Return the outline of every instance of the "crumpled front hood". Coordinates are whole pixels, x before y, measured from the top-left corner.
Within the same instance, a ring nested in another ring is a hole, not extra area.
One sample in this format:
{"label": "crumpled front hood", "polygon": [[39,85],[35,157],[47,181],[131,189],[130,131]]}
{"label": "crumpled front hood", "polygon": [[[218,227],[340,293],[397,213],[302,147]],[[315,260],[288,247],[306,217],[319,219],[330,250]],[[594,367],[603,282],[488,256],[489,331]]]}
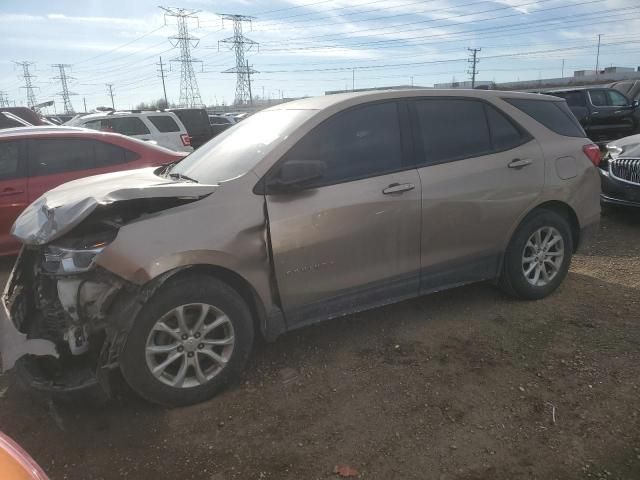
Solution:
{"label": "crumpled front hood", "polygon": [[11,234],[26,244],[37,245],[45,244],[69,232],[92,213],[99,206],[122,201],[149,198],[201,198],[210,194],[218,187],[209,185],[160,177],[154,174],[156,167],[142,169],[111,173],[89,177],[66,183],[47,192],[25,209],[15,222],[11,230]]}

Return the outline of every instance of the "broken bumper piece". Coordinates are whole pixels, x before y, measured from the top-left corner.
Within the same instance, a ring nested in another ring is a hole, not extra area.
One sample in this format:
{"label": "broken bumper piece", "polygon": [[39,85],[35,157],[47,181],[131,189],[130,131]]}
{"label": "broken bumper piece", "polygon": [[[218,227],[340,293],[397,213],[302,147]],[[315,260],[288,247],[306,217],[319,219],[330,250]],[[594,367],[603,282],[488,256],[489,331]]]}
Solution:
{"label": "broken bumper piece", "polygon": [[[48,340],[42,339],[29,339],[26,334],[21,333],[15,326],[10,317],[9,311],[6,305],[7,292],[13,281],[14,270],[9,278],[7,282],[7,289],[0,300],[0,356],[2,360],[2,371],[4,372],[11,369],[19,358],[29,354],[41,356],[48,356],[58,357],[54,343]],[[20,256],[17,261],[20,262]]]}

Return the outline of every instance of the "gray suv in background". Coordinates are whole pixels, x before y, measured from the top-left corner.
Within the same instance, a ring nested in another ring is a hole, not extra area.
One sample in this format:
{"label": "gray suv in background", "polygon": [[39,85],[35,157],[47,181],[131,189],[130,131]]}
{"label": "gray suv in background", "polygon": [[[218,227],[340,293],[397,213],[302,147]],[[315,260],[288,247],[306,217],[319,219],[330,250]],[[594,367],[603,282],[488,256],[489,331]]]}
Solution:
{"label": "gray suv in background", "polygon": [[174,166],[92,177],[60,186],[37,200],[16,221],[12,233],[25,244],[1,302],[3,367],[15,365],[40,388],[77,389],[97,382],[107,386],[110,371],[119,370],[131,387],[146,399],[165,405],[184,405],[208,399],[242,371],[257,334],[271,340],[289,330],[358,311],[473,282],[493,280],[508,294],[525,299],[540,299],[552,293],[566,277],[572,255],[599,221],[599,149],[588,140],[563,99],[549,96],[492,91],[407,90],[334,95],[291,102],[258,113],[227,130]]}

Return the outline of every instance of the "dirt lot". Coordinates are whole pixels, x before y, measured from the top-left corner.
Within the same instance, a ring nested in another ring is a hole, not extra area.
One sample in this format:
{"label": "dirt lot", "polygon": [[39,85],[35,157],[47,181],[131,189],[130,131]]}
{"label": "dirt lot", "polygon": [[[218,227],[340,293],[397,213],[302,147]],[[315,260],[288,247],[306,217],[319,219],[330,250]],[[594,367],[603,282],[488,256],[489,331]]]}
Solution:
{"label": "dirt lot", "polygon": [[488,284],[470,286],[371,311],[288,334],[273,344],[260,345],[242,382],[206,404],[175,410],[158,409],[128,395],[105,406],[85,401],[55,402],[22,390],[11,375],[0,376],[0,428],[18,440],[55,479],[172,478],[217,480],[238,479],[334,479],[333,466],[344,463],[358,469],[361,478],[380,479],[613,479],[638,480],[640,474],[640,214],[619,210],[604,217],[596,243],[575,258],[570,276],[558,292],[542,302],[511,301]]}

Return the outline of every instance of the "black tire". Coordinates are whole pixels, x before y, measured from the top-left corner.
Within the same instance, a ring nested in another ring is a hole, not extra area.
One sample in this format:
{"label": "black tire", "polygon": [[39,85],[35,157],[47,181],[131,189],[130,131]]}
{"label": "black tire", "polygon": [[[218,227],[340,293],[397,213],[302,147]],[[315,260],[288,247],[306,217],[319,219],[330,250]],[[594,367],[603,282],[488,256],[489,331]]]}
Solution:
{"label": "black tire", "polygon": [[[132,327],[120,356],[120,368],[126,381],[133,390],[148,401],[170,407],[183,406],[198,403],[211,398],[242,372],[253,346],[254,330],[250,310],[240,295],[225,283],[210,276],[202,274],[188,274],[166,282],[142,308]],[[165,384],[154,376],[147,365],[145,350],[150,333],[156,322],[168,312],[179,306],[198,303],[213,305],[223,311],[229,319],[233,328],[234,346],[227,363],[218,374],[204,384],[185,388],[178,388]]]}
{"label": "black tire", "polygon": [[[500,288],[508,295],[523,299],[535,300],[543,298],[555,291],[567,275],[570,266],[573,249],[573,241],[569,223],[566,218],[552,211],[544,209],[535,210],[525,218],[514,234],[505,253],[502,273],[499,282]],[[522,259],[525,246],[530,237],[539,229],[546,227],[552,227],[559,232],[564,243],[564,256],[557,273],[545,286],[537,286],[528,282],[522,267]]]}

